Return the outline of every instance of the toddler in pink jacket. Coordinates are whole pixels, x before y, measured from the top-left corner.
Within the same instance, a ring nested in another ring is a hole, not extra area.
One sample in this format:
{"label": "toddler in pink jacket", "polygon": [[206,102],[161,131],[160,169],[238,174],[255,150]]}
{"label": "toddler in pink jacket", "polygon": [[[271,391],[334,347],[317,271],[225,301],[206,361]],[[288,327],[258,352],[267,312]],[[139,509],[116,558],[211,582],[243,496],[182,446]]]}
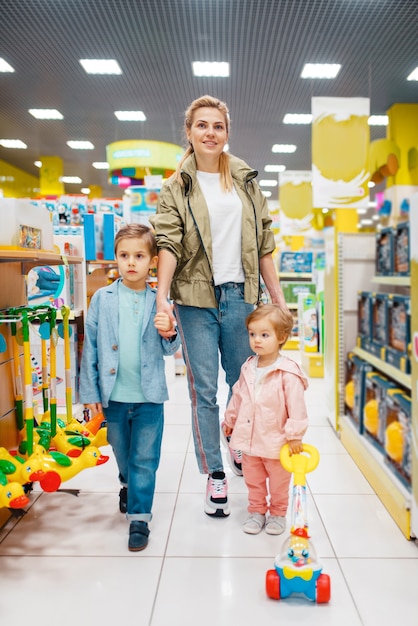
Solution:
{"label": "toddler in pink jacket", "polygon": [[279,352],[291,333],[294,320],[291,313],[275,304],[264,304],[255,309],[246,319],[250,345],[255,355],[248,358],[241,368],[240,378],[234,386],[232,396],[225,412],[225,420],[222,426],[225,436],[230,438],[229,444],[231,448],[242,452],[242,470],[249,494],[248,517],[244,523],[243,529],[245,533],[258,534],[264,527],[268,534],[281,534],[285,531],[289,494],[290,474],[281,465],[279,456],[282,446],[287,443],[291,454],[302,453],[302,439],[308,425],[308,419],[304,393],[308,386],[308,380],[296,362]]}

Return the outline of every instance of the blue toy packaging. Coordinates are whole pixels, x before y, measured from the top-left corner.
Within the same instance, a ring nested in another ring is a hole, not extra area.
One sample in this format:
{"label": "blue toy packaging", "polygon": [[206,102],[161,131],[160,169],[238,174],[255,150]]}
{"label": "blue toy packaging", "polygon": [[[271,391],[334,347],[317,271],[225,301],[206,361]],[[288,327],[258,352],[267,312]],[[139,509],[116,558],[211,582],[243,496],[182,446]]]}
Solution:
{"label": "blue toy packaging", "polygon": [[411,430],[412,410],[412,401],[410,396],[397,390],[393,391],[391,389],[386,396],[386,421],[384,425],[384,447],[386,455],[386,460],[388,464],[398,477],[406,486],[410,486],[411,482],[412,462],[412,434]]}
{"label": "blue toy packaging", "polygon": [[359,291],[357,299],[357,311],[358,327],[357,331],[359,337],[369,340],[372,338],[372,293],[365,291]]}
{"label": "blue toy packaging", "polygon": [[401,295],[390,295],[388,300],[389,324],[389,328],[388,345],[391,347],[404,353],[408,351],[408,346],[411,340],[410,331],[411,320],[410,317],[410,297]]}
{"label": "blue toy packaging", "polygon": [[367,346],[367,350],[379,358],[383,359],[384,353],[384,349],[388,342],[388,298],[387,294],[379,293],[373,293],[371,298],[372,316],[372,339]]}
{"label": "blue toy packaging", "polygon": [[387,420],[386,414],[387,406],[387,395],[396,391],[401,391],[396,384],[377,372],[366,373],[366,396],[363,410],[364,434],[369,441],[374,445],[384,454],[384,439]]}
{"label": "blue toy packaging", "polygon": [[313,256],[313,252],[295,252],[285,251],[281,253],[280,267],[280,271],[286,273],[312,273]]}
{"label": "blue toy packaging", "polygon": [[394,271],[394,233],[392,227],[386,227],[376,234],[376,275],[393,275]]}
{"label": "blue toy packaging", "polygon": [[345,414],[350,417],[361,435],[364,429],[363,424],[363,409],[365,401],[365,380],[366,374],[373,371],[372,366],[354,353],[349,352],[345,364],[345,389],[344,400]]}
{"label": "blue toy packaging", "polygon": [[399,276],[406,276],[410,275],[410,235],[409,222],[404,222],[397,225],[394,231],[394,273]]}

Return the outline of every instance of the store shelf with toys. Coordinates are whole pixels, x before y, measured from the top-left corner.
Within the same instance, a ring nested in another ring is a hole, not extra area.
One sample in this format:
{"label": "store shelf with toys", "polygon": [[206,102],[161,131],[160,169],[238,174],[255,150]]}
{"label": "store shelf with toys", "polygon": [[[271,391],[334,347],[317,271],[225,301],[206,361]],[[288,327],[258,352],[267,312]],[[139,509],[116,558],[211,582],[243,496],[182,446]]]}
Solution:
{"label": "store shelf with toys", "polygon": [[[361,234],[328,233],[327,250],[333,251],[335,263],[327,272],[325,287],[326,298],[325,321],[335,339],[336,348],[329,342],[325,355],[325,377],[330,391],[329,416],[335,416],[334,426],[340,434],[342,442],[367,478],[407,538],[411,538],[412,465],[411,330],[411,307],[408,224],[403,223],[391,228],[385,228],[378,232]],[[334,295],[336,316],[329,315],[328,305],[332,306]]]}
{"label": "store shelf with toys", "polygon": [[322,277],[325,261],[324,252],[302,251],[295,252],[289,251],[283,251],[279,257],[279,277],[287,304],[294,317],[294,325],[291,337],[284,346],[285,349],[301,349],[302,365],[309,376],[316,377],[323,377],[323,361],[322,350],[324,330],[322,323],[323,318]]}

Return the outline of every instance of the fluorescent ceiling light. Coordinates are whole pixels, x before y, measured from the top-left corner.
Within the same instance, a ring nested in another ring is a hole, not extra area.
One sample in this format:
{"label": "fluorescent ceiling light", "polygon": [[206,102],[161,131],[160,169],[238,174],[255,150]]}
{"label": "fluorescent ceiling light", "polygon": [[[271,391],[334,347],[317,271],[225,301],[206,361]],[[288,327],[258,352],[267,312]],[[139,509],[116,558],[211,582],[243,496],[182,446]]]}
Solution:
{"label": "fluorescent ceiling light", "polygon": [[67,141],[67,144],[70,148],[78,150],[89,150],[94,149],[94,145],[89,141]]}
{"label": "fluorescent ceiling light", "polygon": [[146,121],[146,117],[143,111],[115,111],[114,113],[118,120],[123,121]]}
{"label": "fluorescent ceiling light", "polygon": [[293,114],[290,113],[286,114],[283,120],[284,125],[285,124],[310,124],[312,121],[312,114]]}
{"label": "fluorescent ceiling light", "polygon": [[262,192],[264,195],[264,196],[268,198],[271,197],[272,193],[272,192],[267,190],[263,190]]}
{"label": "fluorescent ceiling light", "polygon": [[88,188],[81,188],[80,192],[86,195],[89,195],[91,190],[87,187]]}
{"label": "fluorescent ceiling light", "polygon": [[267,179],[263,179],[259,181],[259,185],[262,186],[271,187],[275,187],[278,185],[278,181],[276,180]]}
{"label": "fluorescent ceiling light", "polygon": [[95,169],[101,169],[105,170],[109,169],[109,163],[107,162],[93,162],[92,165]]}
{"label": "fluorescent ceiling light", "polygon": [[277,172],[283,172],[286,170],[286,166],[282,165],[266,165],[264,169],[265,172],[270,172],[268,173]]}
{"label": "fluorescent ceiling light", "polygon": [[61,182],[69,184],[78,184],[82,183],[82,179],[76,176],[64,176],[60,178],[60,180]]}
{"label": "fluorescent ceiling light", "polygon": [[204,76],[209,77],[229,77],[229,62],[192,62],[193,71],[194,75],[200,77]]}
{"label": "fluorescent ceiling light", "polygon": [[3,73],[9,72],[13,72],[15,71],[13,67],[2,58],[0,58],[0,72],[5,72]]}
{"label": "fluorescent ceiling light", "polygon": [[63,119],[63,115],[59,111],[55,109],[29,109],[28,111],[31,115],[37,119],[52,120],[58,119],[61,120]]}
{"label": "fluorescent ceiling light", "polygon": [[388,116],[386,115],[371,115],[368,119],[368,124],[371,126],[387,126],[388,124]]}
{"label": "fluorescent ceiling light", "polygon": [[418,68],[417,66],[407,78],[408,81],[418,81]]}
{"label": "fluorescent ceiling light", "polygon": [[275,153],[293,153],[296,151],[297,147],[296,145],[288,144],[274,144],[272,147],[272,152]]}
{"label": "fluorescent ceiling light", "polygon": [[4,147],[5,148],[26,149],[27,149],[27,145],[20,140],[14,139],[0,139],[0,145]]}
{"label": "fluorescent ceiling light", "polygon": [[309,63],[304,66],[301,74],[301,78],[326,79],[332,79],[336,77],[342,65],[338,64],[315,64]]}
{"label": "fluorescent ceiling light", "polygon": [[80,62],[83,67],[88,74],[100,74],[119,75],[123,73],[117,61],[113,59],[81,59]]}
{"label": "fluorescent ceiling light", "polygon": [[42,162],[40,161],[35,161],[34,164],[36,167],[41,168],[42,166]]}

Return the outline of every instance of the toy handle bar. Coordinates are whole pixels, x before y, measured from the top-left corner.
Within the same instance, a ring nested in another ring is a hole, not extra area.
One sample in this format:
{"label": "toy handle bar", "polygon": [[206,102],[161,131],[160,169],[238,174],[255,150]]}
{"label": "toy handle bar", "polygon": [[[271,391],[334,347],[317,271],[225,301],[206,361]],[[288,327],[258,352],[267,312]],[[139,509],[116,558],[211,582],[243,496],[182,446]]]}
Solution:
{"label": "toy handle bar", "polygon": [[307,454],[294,454],[290,457],[288,444],[285,444],[280,451],[280,460],[283,467],[289,472],[294,474],[293,484],[306,486],[306,480],[305,475],[315,469],[319,462],[319,451],[312,445],[303,443],[303,452]]}

